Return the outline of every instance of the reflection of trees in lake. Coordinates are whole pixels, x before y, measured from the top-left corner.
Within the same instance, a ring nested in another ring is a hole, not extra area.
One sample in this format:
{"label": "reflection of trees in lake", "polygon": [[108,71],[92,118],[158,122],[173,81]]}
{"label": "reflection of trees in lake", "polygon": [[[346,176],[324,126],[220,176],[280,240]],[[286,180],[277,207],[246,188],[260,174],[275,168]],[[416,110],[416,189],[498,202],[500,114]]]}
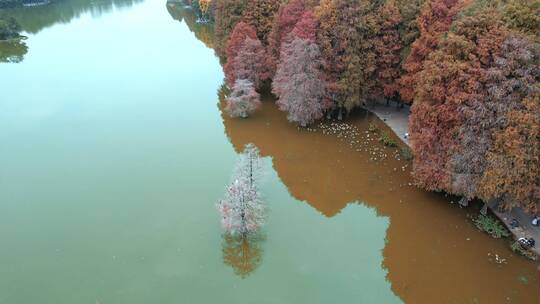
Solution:
{"label": "reflection of trees in lake", "polygon": [[261,244],[264,239],[263,235],[254,235],[246,237],[239,236],[235,237],[228,234],[223,234],[222,246],[223,258],[224,263],[232,267],[235,274],[239,275],[241,278],[245,278],[258,268],[262,261],[262,249]]}
{"label": "reflection of trees in lake", "polygon": [[[36,33],[47,27],[51,26],[57,23],[67,23],[85,13],[89,13],[95,16],[99,16],[110,11],[115,8],[129,7],[144,0],[101,0],[97,1],[79,0],[62,0],[47,5],[32,7],[22,7],[6,9],[0,9],[0,14],[6,14],[15,19],[20,26],[22,31],[29,33]],[[17,63],[24,60],[24,55],[28,52],[28,48],[24,41],[19,39],[0,43],[0,62],[6,62]]]}
{"label": "reflection of trees in lake", "polygon": [[26,44],[23,39],[15,39],[8,41],[0,41],[0,62],[17,63],[22,62],[26,53],[28,52],[28,48]]}
{"label": "reflection of trees in lake", "polygon": [[115,8],[129,7],[144,0],[100,0],[96,1],[80,0],[62,0],[47,5],[32,7],[24,7],[4,10],[10,15],[14,17],[21,26],[22,30],[31,33],[36,33],[47,27],[51,26],[57,23],[67,23],[85,13],[89,13],[95,16],[99,16],[110,11]]}
{"label": "reflection of trees in lake", "polygon": [[193,32],[198,40],[202,41],[208,48],[214,48],[214,31],[213,24],[210,22],[201,23],[196,21],[198,18],[193,9],[180,2],[167,2],[167,9],[172,18],[179,21],[185,21],[186,25],[188,26],[189,30]]}

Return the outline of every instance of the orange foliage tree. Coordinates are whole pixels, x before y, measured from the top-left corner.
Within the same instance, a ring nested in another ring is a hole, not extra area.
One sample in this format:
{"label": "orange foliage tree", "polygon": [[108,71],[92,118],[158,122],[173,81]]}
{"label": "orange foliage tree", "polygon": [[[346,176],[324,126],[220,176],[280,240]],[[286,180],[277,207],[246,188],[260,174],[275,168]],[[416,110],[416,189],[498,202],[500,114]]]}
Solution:
{"label": "orange foliage tree", "polygon": [[376,68],[375,72],[376,82],[372,91],[372,98],[379,99],[384,97],[391,98],[395,96],[399,89],[398,79],[400,75],[400,54],[402,46],[398,29],[402,21],[400,13],[394,0],[389,0],[386,4],[380,7],[375,14],[377,30],[376,36],[373,39],[373,45],[376,55]]}
{"label": "orange foliage tree", "polygon": [[411,51],[403,66],[405,72],[400,81],[401,86],[400,91],[401,98],[406,102],[411,103],[415,94],[414,89],[419,78],[417,74],[423,69],[423,61],[428,58],[430,53],[437,49],[439,40],[442,34],[448,31],[453,20],[456,15],[462,7],[462,2],[459,0],[429,0],[424,6],[421,13],[417,20],[417,24],[420,34],[419,38],[412,44]]}

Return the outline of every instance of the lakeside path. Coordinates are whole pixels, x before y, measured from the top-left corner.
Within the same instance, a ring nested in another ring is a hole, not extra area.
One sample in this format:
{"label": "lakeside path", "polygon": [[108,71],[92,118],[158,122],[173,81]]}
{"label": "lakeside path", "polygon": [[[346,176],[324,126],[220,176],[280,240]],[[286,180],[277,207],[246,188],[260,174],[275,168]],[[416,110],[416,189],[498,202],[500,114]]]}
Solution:
{"label": "lakeside path", "polygon": [[[490,206],[490,210],[498,217],[513,234],[515,239],[522,237],[531,237],[538,243],[532,249],[536,254],[540,256],[540,227],[536,227],[531,224],[532,216],[526,213],[521,208],[515,208],[508,212],[500,212],[492,206]],[[408,131],[408,120],[410,112],[410,109],[407,105],[401,108],[391,103],[390,106],[379,104],[372,105],[366,108],[368,110],[374,114],[393,130],[394,133],[406,144],[410,147],[410,143],[408,139],[405,135]],[[519,227],[511,228],[510,223],[515,218],[519,223]]]}

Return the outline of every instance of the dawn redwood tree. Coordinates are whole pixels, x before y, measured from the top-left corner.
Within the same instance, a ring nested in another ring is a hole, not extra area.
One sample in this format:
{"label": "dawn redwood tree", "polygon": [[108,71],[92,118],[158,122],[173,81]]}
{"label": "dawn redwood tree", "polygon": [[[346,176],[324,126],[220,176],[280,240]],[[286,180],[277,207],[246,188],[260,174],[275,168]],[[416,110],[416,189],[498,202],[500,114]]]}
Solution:
{"label": "dawn redwood tree", "polygon": [[318,47],[313,41],[296,38],[282,46],[281,61],[278,66],[272,87],[272,91],[278,98],[277,103],[280,109],[287,112],[288,121],[296,123],[303,127],[308,125],[321,118],[328,107],[323,98],[325,93],[321,70],[320,52]]}
{"label": "dawn redwood tree", "polygon": [[222,225],[227,234],[237,237],[245,238],[251,235],[256,234],[264,223],[265,217],[265,207],[261,199],[261,195],[258,186],[259,179],[261,175],[262,163],[259,154],[259,150],[252,144],[248,144],[241,155],[234,172],[231,184],[227,187],[224,199],[217,203],[217,207],[222,219]]}
{"label": "dawn redwood tree", "polygon": [[341,109],[349,111],[353,108],[364,103],[369,89],[372,84],[371,76],[374,70],[374,55],[371,44],[368,38],[372,35],[373,26],[370,18],[366,18],[368,10],[367,3],[347,0],[322,0],[320,4],[314,11],[319,23],[317,34],[317,42],[321,49],[328,99],[340,110],[338,118],[341,118]]}
{"label": "dawn redwood tree", "polygon": [[375,59],[376,65],[375,75],[376,79],[376,84],[374,85],[372,94],[376,99],[385,98],[393,98],[399,89],[398,81],[400,74],[400,53],[402,48],[402,44],[399,33],[399,27],[402,21],[400,13],[394,0],[389,0],[377,10],[375,15],[377,27],[377,33],[373,40],[373,45],[376,55]]}
{"label": "dawn redwood tree", "polygon": [[448,31],[456,15],[462,7],[462,0],[428,0],[424,6],[420,15],[417,20],[420,36],[411,46],[411,50],[403,66],[405,73],[400,80],[400,94],[403,101],[410,103],[413,101],[415,93],[414,91],[418,80],[418,73],[422,71],[424,61],[431,53],[437,49],[440,36]]}
{"label": "dawn redwood tree", "polygon": [[264,46],[268,45],[268,36],[272,28],[275,16],[279,8],[282,1],[280,0],[249,0],[244,13],[243,20],[254,27],[257,33],[257,36]]}
{"label": "dawn redwood tree", "polygon": [[214,12],[215,16],[215,49],[217,54],[221,57],[225,56],[225,51],[227,47],[227,42],[231,34],[237,23],[241,21],[243,13],[246,7],[248,0],[214,0],[215,4],[215,8]]}
{"label": "dawn redwood tree", "polygon": [[417,19],[426,0],[396,0],[402,19],[402,23],[401,23],[399,28],[400,38],[403,46],[401,56],[400,56],[402,61],[408,56],[412,43],[417,39],[419,35],[419,31],[417,23]]}
{"label": "dawn redwood tree", "polygon": [[411,141],[415,155],[412,173],[420,185],[431,190],[441,190],[463,196],[468,200],[477,197],[487,202],[493,199],[500,199],[504,208],[519,206],[537,213],[539,204],[539,141],[538,80],[540,73],[540,47],[528,38],[505,28],[497,11],[492,9],[482,9],[456,21],[447,37],[439,43],[439,48],[428,57],[419,76],[410,122]]}
{"label": "dawn redwood tree", "polygon": [[515,207],[521,207],[530,212],[535,213],[540,213],[540,109],[540,94],[536,94],[523,100],[520,108],[511,110],[506,116],[507,123],[504,129],[499,133],[494,134],[494,144],[487,157],[489,165],[483,177],[482,189],[485,200],[494,198],[501,199],[502,206],[508,209]]}
{"label": "dawn redwood tree", "polygon": [[279,61],[280,52],[281,46],[285,40],[295,27],[297,22],[300,20],[306,9],[306,0],[292,0],[286,3],[282,3],[279,8],[273,21],[272,28],[268,36],[268,48],[267,52],[268,58],[267,60],[272,76],[275,74],[275,70]]}
{"label": "dawn redwood tree", "polygon": [[503,19],[510,28],[516,29],[535,36],[538,38],[540,35],[540,1],[522,0],[508,0],[503,9]]}
{"label": "dawn redwood tree", "polygon": [[415,157],[413,161],[413,176],[419,185],[429,190],[446,190],[451,188],[452,176],[449,166],[449,159],[455,153],[459,143],[457,136],[460,127],[464,122],[464,114],[457,109],[467,103],[472,103],[481,98],[481,85],[478,80],[479,71],[477,66],[467,60],[467,55],[475,46],[458,35],[449,34],[444,46],[431,54],[430,58],[424,63],[424,69],[419,72],[415,97],[410,118],[410,140]]}
{"label": "dawn redwood tree", "polygon": [[246,118],[258,108],[259,108],[261,104],[259,95],[256,91],[253,84],[250,80],[242,79],[237,79],[234,85],[230,94],[226,99],[226,105],[225,109],[228,114],[233,118],[238,117]]}
{"label": "dawn redwood tree", "polygon": [[489,97],[499,105],[497,123],[491,134],[493,144],[487,153],[487,163],[480,187],[481,196],[484,200],[495,199],[500,199],[504,208],[519,206],[536,213],[540,211],[540,139],[539,134],[540,124],[540,88],[538,84],[540,80],[540,45],[529,38],[516,33],[510,33],[502,44],[500,50],[495,58],[493,67],[489,69],[486,77]]}
{"label": "dawn redwood tree", "polygon": [[[479,184],[486,166],[486,153],[492,144],[491,135],[492,129],[496,126],[499,116],[505,105],[490,97],[485,84],[487,71],[493,66],[495,54],[500,50],[500,46],[508,33],[500,21],[500,15],[494,10],[484,6],[478,11],[455,22],[450,37],[458,36],[465,43],[471,46],[470,49],[459,44],[455,47],[466,51],[458,58],[474,67],[477,73],[471,76],[470,84],[473,80],[481,84],[479,88],[479,97],[459,105],[454,111],[463,114],[464,120],[457,133],[458,144],[449,159],[448,168],[451,175],[451,186],[444,191],[464,196],[465,199],[469,200],[479,196],[478,192]],[[457,50],[447,49],[446,54],[460,54]],[[476,10],[473,6],[471,9]]]}
{"label": "dawn redwood tree", "polygon": [[304,12],[296,25],[292,31],[292,35],[288,37],[295,37],[316,43],[317,21],[312,11],[309,10]]}
{"label": "dawn redwood tree", "polygon": [[326,102],[333,105],[337,103],[339,92],[337,82],[344,69],[344,66],[341,59],[341,55],[344,51],[342,44],[340,44],[340,38],[336,31],[338,23],[338,11],[333,0],[321,0],[319,5],[315,9],[315,15],[318,21],[319,25],[317,33],[317,44],[320,49],[323,67],[323,75],[325,82],[325,86],[327,93]]}
{"label": "dawn redwood tree", "polygon": [[236,79],[247,79],[253,84],[256,89],[260,88],[262,80],[263,81],[269,78],[267,67],[265,63],[266,57],[266,52],[259,40],[246,37],[237,55],[233,58],[231,58],[232,73],[227,73],[227,83],[234,84]]}
{"label": "dawn redwood tree", "polygon": [[223,66],[225,77],[229,86],[233,85],[236,78],[235,59],[240,52],[246,40],[246,38],[257,39],[255,29],[251,26],[244,22],[239,22],[234,28],[232,33],[227,42],[226,55],[227,62]]}

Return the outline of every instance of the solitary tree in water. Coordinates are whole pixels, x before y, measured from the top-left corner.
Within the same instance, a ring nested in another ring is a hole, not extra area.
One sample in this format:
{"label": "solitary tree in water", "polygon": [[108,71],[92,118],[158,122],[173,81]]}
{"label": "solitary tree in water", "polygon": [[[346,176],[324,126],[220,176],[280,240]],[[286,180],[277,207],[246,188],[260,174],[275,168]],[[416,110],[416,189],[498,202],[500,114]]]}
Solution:
{"label": "solitary tree in water", "polygon": [[258,149],[252,144],[248,144],[241,155],[233,176],[232,183],[226,188],[225,198],[218,203],[217,207],[222,217],[222,225],[226,232],[233,236],[238,236],[243,238],[256,233],[264,223],[264,207],[257,184],[260,177],[261,163]]}

